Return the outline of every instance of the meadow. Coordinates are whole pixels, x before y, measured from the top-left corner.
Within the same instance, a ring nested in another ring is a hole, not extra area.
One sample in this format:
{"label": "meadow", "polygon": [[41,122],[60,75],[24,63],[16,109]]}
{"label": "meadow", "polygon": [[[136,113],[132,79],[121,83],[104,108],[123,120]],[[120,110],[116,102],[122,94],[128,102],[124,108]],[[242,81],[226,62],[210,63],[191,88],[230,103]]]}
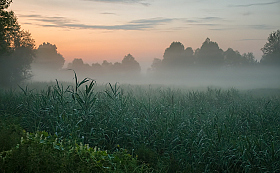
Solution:
{"label": "meadow", "polygon": [[[26,160],[19,161],[10,153],[21,154],[16,148],[23,146],[31,146],[28,140],[32,140],[43,143],[42,138],[47,137],[52,142],[51,148],[45,149],[45,155],[40,151],[45,165],[55,166],[51,160],[58,156],[60,151],[65,151],[67,147],[63,149],[56,147],[63,146],[61,141],[69,141],[69,151],[78,151],[79,147],[91,152],[96,152],[96,146],[100,152],[98,157],[103,158],[104,164],[99,172],[280,172],[280,97],[279,90],[273,90],[271,94],[265,90],[241,91],[233,88],[229,89],[207,88],[201,90],[155,85],[129,85],[111,84],[99,85],[94,81],[86,78],[79,82],[76,77],[75,83],[35,83],[7,90],[2,89],[0,93],[1,147],[1,172],[8,172],[7,165],[11,165],[24,162]],[[77,160],[68,159],[69,165],[86,164],[80,154]],[[110,157],[121,158],[117,161],[106,161],[105,157],[110,160]],[[86,168],[78,171],[94,172],[93,169]],[[114,162],[114,169],[103,169],[108,167]],[[67,167],[65,163],[61,163],[58,167]],[[117,167],[121,160],[125,164]],[[89,159],[85,154],[84,159]],[[77,169],[77,166],[70,169]],[[98,160],[94,164],[99,164]],[[35,167],[39,165],[31,165]]]}

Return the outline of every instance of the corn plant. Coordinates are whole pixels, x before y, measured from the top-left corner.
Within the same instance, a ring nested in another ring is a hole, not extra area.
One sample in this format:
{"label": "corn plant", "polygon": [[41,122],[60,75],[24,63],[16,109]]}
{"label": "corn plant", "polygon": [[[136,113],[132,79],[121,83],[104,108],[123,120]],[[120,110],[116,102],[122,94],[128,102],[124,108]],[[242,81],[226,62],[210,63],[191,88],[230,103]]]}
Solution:
{"label": "corn plant", "polygon": [[0,91],[0,113],[2,117],[20,118],[21,126],[28,131],[33,132],[45,130],[52,134],[56,134],[61,137],[88,144],[92,147],[96,146],[109,151],[117,151],[121,147],[126,148],[129,153],[138,157],[141,161],[150,165],[158,172],[279,172],[280,162],[280,106],[279,93],[272,96],[257,96],[247,92],[234,89],[222,89],[210,88],[200,91],[181,88],[161,86],[140,86],[113,84],[101,85],[97,86],[95,81],[88,78],[79,81],[75,72],[75,86],[63,85],[57,82],[52,85],[41,88],[30,90],[31,86],[20,91],[6,92]]}

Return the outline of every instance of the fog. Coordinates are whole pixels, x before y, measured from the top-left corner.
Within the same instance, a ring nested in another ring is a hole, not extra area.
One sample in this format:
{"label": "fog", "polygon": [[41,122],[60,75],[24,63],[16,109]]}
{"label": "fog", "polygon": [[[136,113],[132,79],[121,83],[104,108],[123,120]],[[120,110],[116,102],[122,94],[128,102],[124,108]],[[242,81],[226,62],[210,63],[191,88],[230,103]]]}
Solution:
{"label": "fog", "polygon": [[[113,83],[142,85],[148,85],[150,84],[155,85],[182,86],[190,88],[215,87],[220,88],[252,89],[263,88],[280,88],[280,81],[279,77],[280,71],[278,68],[264,67],[253,67],[249,68],[222,68],[218,69],[208,68],[192,68],[184,70],[177,70],[167,71],[159,73],[134,74],[124,73],[110,73],[104,74],[87,72],[79,70],[75,71],[77,74],[79,81],[87,77],[94,80],[99,84]],[[37,69],[34,73],[34,75],[31,81],[49,82],[57,80],[61,82],[74,82],[74,74],[73,70],[67,69],[63,69],[58,71],[54,71],[40,70]]]}
{"label": "fog", "polygon": [[[201,47],[195,50],[190,47],[185,48],[183,44],[179,42],[172,42],[170,46],[166,48],[162,59],[155,58],[147,71],[141,71],[141,67],[138,61],[141,58],[136,58],[129,54],[125,55],[121,61],[113,63],[105,60],[100,64],[98,63],[88,64],[81,58],[77,58],[66,65],[64,63],[65,61],[63,56],[57,52],[57,47],[49,43],[44,43],[40,45],[36,52],[36,57],[31,66],[33,76],[30,81],[57,81],[72,82],[74,77],[75,72],[79,79],[89,78],[94,80],[100,84],[113,83],[143,85],[155,84],[173,86],[181,86],[193,88],[209,87],[247,89],[268,88],[280,88],[280,60],[278,47],[274,48],[271,44],[266,43],[262,49],[264,54],[261,60],[257,61],[251,52],[241,54],[236,50],[229,48],[225,51],[219,48],[218,43],[212,41],[207,37]],[[276,33],[280,35],[280,31]]]}

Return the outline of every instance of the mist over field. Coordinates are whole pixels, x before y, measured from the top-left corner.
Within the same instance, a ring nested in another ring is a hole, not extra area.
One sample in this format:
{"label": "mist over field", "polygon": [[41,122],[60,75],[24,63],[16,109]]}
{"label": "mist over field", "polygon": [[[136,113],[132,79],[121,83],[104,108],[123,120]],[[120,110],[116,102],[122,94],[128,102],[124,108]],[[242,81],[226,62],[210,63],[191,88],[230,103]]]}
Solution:
{"label": "mist over field", "polygon": [[[96,80],[96,82],[100,84],[109,83],[113,83],[118,82],[122,84],[134,84],[139,85],[160,84],[170,86],[178,86],[190,88],[198,87],[205,87],[212,86],[212,87],[225,88],[248,89],[265,88],[279,88],[280,84],[279,76],[280,72],[278,68],[273,69],[268,67],[258,68],[252,68],[248,68],[226,69],[197,69],[195,68],[182,71],[178,70],[169,71],[161,72],[160,74],[156,74],[150,73],[134,75],[124,74],[102,74],[79,71],[75,71],[77,74],[80,80],[87,77]],[[44,70],[35,72],[33,77],[32,77],[31,81],[48,82],[57,80],[63,82],[74,82],[74,72],[70,69],[63,69],[56,72]]]}
{"label": "mist over field", "polygon": [[[32,75],[31,81],[54,81],[56,80],[68,82],[73,82],[74,72],[78,75],[79,79],[88,78],[95,80],[98,83],[113,83],[147,85],[154,84],[181,86],[195,88],[212,86],[213,87],[245,89],[268,88],[279,88],[280,84],[279,76],[280,72],[279,68],[278,47],[275,51],[267,42],[262,49],[264,53],[263,58],[258,62],[250,51],[241,55],[238,50],[234,50],[230,47],[225,51],[220,48],[218,43],[214,42],[207,38],[202,44],[202,46],[194,51],[191,47],[185,48],[183,44],[179,42],[172,42],[170,46],[164,50],[163,59],[155,58],[150,66],[147,70],[142,68],[135,57],[130,54],[125,55],[122,61],[113,63],[105,60],[101,64],[97,63],[88,64],[80,58],[75,59],[71,62],[65,65],[63,56],[57,52],[57,47],[49,43],[43,43],[36,51],[36,57],[31,65]],[[267,53],[268,50],[275,53]],[[270,37],[276,33],[275,31]],[[278,29],[277,34],[280,34]]]}
{"label": "mist over field", "polygon": [[66,173],[70,172],[119,173],[177,173],[217,172],[240,173],[255,173],[280,172],[280,20],[279,0],[270,1],[258,0],[237,1],[143,0],[63,0],[48,1],[28,0],[0,0],[0,172],[35,172]]}

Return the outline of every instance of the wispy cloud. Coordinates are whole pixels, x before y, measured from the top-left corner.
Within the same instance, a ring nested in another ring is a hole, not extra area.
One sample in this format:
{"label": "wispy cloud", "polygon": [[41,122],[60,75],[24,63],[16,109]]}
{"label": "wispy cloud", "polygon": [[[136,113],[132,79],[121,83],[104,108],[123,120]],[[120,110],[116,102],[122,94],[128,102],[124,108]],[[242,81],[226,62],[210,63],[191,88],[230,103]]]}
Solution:
{"label": "wispy cloud", "polygon": [[215,31],[222,31],[233,30],[233,28],[211,28],[208,30]]}
{"label": "wispy cloud", "polygon": [[259,30],[269,30],[273,29],[273,27],[268,25],[262,24],[260,25],[248,25],[249,28]]}
{"label": "wispy cloud", "polygon": [[223,18],[210,16],[208,17],[199,18],[191,19],[180,19],[184,22],[189,25],[204,26],[218,26],[222,24],[219,22],[224,21],[226,21]]}
{"label": "wispy cloud", "polygon": [[218,21],[223,20],[223,18],[210,16],[210,17],[199,18],[202,20],[207,21],[215,21],[220,20]]}
{"label": "wispy cloud", "polygon": [[150,29],[156,27],[156,26],[166,24],[175,20],[177,19],[167,18],[156,18],[146,19],[134,20],[129,22],[125,24],[115,25],[91,25],[79,23],[78,21],[69,19],[64,17],[48,17],[40,15],[20,15],[20,17],[23,17],[28,18],[33,21],[34,21],[38,22],[33,24],[38,25],[45,27],[56,27],[60,28],[83,29],[95,29],[116,30],[141,30]]}
{"label": "wispy cloud", "polygon": [[210,16],[208,17],[199,18],[189,19],[182,19],[184,22],[189,23],[205,23],[214,22],[225,21],[224,19],[219,17]]}
{"label": "wispy cloud", "polygon": [[174,18],[149,18],[151,19],[146,19],[134,20],[128,23],[135,24],[140,24],[149,25],[162,24],[171,22],[175,20],[178,20]]}
{"label": "wispy cloud", "polygon": [[[40,15],[19,15],[19,17],[29,19],[26,23],[46,27],[65,28],[70,29],[96,29],[113,31],[114,30],[145,30],[156,29],[157,26],[161,26],[163,25],[167,26],[164,30],[173,22],[180,22],[181,24],[176,26],[177,30],[181,28],[188,28],[197,26],[206,27],[210,30],[229,30],[233,28],[224,23],[225,19],[218,17],[212,16],[201,18],[188,19],[184,18],[163,18],[159,17],[155,18],[141,19],[129,21],[125,23],[112,25],[94,25],[81,23],[81,22],[64,17],[57,16],[53,17]],[[272,27],[265,25],[248,25],[247,28],[254,29],[268,29]],[[109,13],[105,12],[100,14],[106,14],[115,15],[115,13]]]}
{"label": "wispy cloud", "polygon": [[267,39],[241,39],[239,40],[235,40],[238,41],[262,41]]}
{"label": "wispy cloud", "polygon": [[129,4],[136,3],[141,4],[145,6],[149,6],[151,4],[149,3],[148,3],[143,0],[82,0],[85,1],[90,1],[99,2],[114,3],[125,3]]}
{"label": "wispy cloud", "polygon": [[99,14],[110,15],[116,15],[116,13],[104,12]]}
{"label": "wispy cloud", "polygon": [[230,5],[230,7],[245,7],[258,6],[262,6],[271,5],[275,4],[280,3],[280,1],[278,0],[279,1],[266,2],[262,3],[258,3],[244,4],[234,5]]}

